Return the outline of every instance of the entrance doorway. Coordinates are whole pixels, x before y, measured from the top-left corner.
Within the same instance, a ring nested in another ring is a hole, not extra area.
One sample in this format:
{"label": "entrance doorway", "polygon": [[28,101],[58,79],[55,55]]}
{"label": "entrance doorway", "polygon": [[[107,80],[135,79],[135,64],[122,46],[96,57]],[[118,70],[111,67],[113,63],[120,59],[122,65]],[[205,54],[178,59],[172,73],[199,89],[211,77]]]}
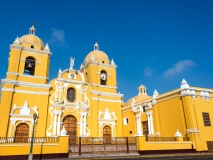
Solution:
{"label": "entrance doorway", "polygon": [[77,128],[76,122],[76,118],[74,116],[70,115],[69,115],[65,117],[64,116],[63,123],[67,132],[67,136],[68,135],[70,136],[69,141],[70,145],[75,144],[76,144]]}
{"label": "entrance doorway", "polygon": [[111,127],[107,125],[107,127],[106,125],[103,129],[103,133],[104,143],[107,144],[111,144]]}
{"label": "entrance doorway", "polygon": [[16,129],[14,142],[25,143],[29,142],[28,141],[29,135],[29,128],[28,124],[24,123],[21,123],[17,125]]}
{"label": "entrance doorway", "polygon": [[148,125],[148,121],[144,121],[142,122],[143,130],[143,135],[146,135],[146,137],[149,133]]}

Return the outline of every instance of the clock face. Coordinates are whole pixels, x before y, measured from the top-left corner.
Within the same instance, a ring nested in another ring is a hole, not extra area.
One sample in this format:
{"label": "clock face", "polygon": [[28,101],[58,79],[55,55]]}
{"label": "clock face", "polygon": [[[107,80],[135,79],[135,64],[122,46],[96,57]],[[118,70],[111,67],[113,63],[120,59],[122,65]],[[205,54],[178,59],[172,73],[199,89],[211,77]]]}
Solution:
{"label": "clock face", "polygon": [[105,73],[101,73],[101,79],[105,81],[107,77]]}

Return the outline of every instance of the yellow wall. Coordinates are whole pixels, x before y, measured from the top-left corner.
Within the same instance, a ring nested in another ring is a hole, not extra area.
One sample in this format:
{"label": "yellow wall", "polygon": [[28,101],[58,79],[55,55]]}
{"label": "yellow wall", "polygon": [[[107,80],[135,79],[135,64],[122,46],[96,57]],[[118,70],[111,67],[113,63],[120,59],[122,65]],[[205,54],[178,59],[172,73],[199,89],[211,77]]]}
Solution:
{"label": "yellow wall", "polygon": [[[59,142],[57,143],[34,143],[33,146],[33,154],[53,154],[64,153],[68,153],[68,145],[69,137],[67,136],[62,136],[60,137],[59,138]],[[0,156],[18,155],[28,155],[30,151],[30,143],[21,143],[23,144],[17,143],[10,143],[6,144],[0,144]]]}

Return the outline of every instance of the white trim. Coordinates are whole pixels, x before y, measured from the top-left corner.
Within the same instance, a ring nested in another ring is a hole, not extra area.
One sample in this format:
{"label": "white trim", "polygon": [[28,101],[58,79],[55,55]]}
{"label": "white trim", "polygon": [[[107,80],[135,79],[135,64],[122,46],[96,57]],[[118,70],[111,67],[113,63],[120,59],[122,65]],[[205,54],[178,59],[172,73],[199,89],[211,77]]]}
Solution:
{"label": "white trim", "polygon": [[[20,58],[20,61],[26,62],[26,58]],[[43,64],[41,62],[37,61],[34,62],[37,64]]]}
{"label": "white trim", "polygon": [[124,101],[118,100],[113,100],[100,98],[93,97],[90,99],[94,100],[106,102],[122,102]]}
{"label": "white trim", "polygon": [[124,125],[128,125],[129,121],[128,117],[124,117],[123,119],[123,123]]}
{"label": "white trim", "polygon": [[[114,64],[110,64],[102,63],[94,61],[88,60],[90,61],[87,61],[84,65],[84,69],[88,67],[90,65],[97,66],[98,65],[109,68],[117,68],[118,66]],[[102,59],[95,59],[98,60],[102,60]],[[103,61],[104,60],[106,59],[103,59]],[[110,62],[109,59],[108,61]]]}
{"label": "white trim", "polygon": [[22,90],[15,89],[9,88],[2,88],[2,91],[8,91],[18,93],[32,94],[41,95],[48,95],[51,93],[47,92],[40,92],[36,91]]}
{"label": "white trim", "polygon": [[[196,87],[191,87],[186,89],[177,89],[172,91],[172,92],[169,92],[169,93],[164,93],[164,94],[159,95],[156,98],[151,98],[149,100],[146,100],[142,102],[139,102],[139,103],[135,104],[135,106],[146,103],[151,102],[153,106],[153,104],[155,104],[166,100],[173,99],[173,98],[180,97],[180,96],[192,96],[193,99],[193,96],[201,96],[202,97],[203,96],[203,97],[207,97],[207,98],[213,98],[213,96],[204,96],[202,95],[202,96],[200,94],[195,94],[190,92],[186,92],[184,94],[181,94],[181,92],[188,90],[188,91],[194,90],[195,91],[213,92],[213,90],[210,89],[204,89],[204,88],[196,88]],[[180,92],[180,95],[175,95],[176,96],[168,97],[168,98],[162,99],[162,98],[172,95],[172,94],[175,94]],[[132,108],[132,106],[130,105],[126,107],[121,109],[123,111],[123,110],[126,110]],[[152,103],[153,102],[153,100],[156,101],[156,103]],[[159,99],[162,99],[162,100],[159,100]],[[157,100],[158,99],[158,101]]]}
{"label": "white trim", "polygon": [[73,80],[61,78],[58,78],[55,80],[59,81],[68,82],[66,83],[71,83],[84,84],[88,84],[83,81]]}
{"label": "white trim", "polygon": [[189,134],[192,133],[199,133],[199,129],[197,128],[187,128],[186,132]]}
{"label": "white trim", "polygon": [[26,82],[16,80],[6,79],[2,79],[2,83],[10,84],[14,84],[18,86],[24,86],[36,88],[49,88],[47,89],[51,88],[51,85],[49,84],[41,84]]}
{"label": "white trim", "polygon": [[91,90],[90,92],[93,94],[97,94],[103,96],[101,95],[106,96],[110,96],[119,97],[123,97],[123,94],[116,93],[104,92],[96,90]]}
{"label": "white trim", "polygon": [[[10,46],[10,50],[13,49],[19,49],[24,50],[37,52],[42,54],[41,55],[45,54],[46,55],[50,56],[53,54],[49,51],[51,50],[40,50],[29,48],[24,47],[20,45],[11,44]],[[40,45],[35,45],[38,46]]]}
{"label": "white trim", "polygon": [[36,76],[32,75],[34,76],[30,75],[27,75],[14,72],[8,72],[5,74],[10,75],[16,75],[25,77],[32,78],[45,79],[50,79],[48,77],[40,76]]}
{"label": "white trim", "polygon": [[101,85],[92,83],[89,85],[94,86],[96,86],[106,88],[113,88],[117,89],[117,87],[113,86]]}

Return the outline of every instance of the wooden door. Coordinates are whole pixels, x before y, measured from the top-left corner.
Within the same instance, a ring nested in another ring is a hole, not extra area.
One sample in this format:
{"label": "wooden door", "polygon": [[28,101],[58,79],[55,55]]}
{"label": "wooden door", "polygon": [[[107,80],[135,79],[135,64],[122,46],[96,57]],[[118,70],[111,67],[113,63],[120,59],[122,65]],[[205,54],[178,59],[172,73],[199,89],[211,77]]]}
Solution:
{"label": "wooden door", "polygon": [[144,121],[142,122],[143,130],[143,135],[146,135],[146,137],[149,133],[148,125],[148,121]]}
{"label": "wooden door", "polygon": [[73,116],[69,115],[65,117],[64,116],[63,123],[67,132],[67,136],[68,135],[70,136],[69,140],[70,138],[70,142],[68,143],[72,144],[76,144],[77,128],[76,122],[76,118]]}
{"label": "wooden door", "polygon": [[208,152],[213,152],[213,141],[208,141],[206,142],[207,144]]}
{"label": "wooden door", "polygon": [[107,144],[111,144],[111,127],[109,126],[105,126],[103,129],[103,133],[104,143]]}
{"label": "wooden door", "polygon": [[29,134],[29,128],[28,124],[24,123],[21,123],[17,125],[15,134],[15,138],[14,142],[24,143],[28,142]]}

